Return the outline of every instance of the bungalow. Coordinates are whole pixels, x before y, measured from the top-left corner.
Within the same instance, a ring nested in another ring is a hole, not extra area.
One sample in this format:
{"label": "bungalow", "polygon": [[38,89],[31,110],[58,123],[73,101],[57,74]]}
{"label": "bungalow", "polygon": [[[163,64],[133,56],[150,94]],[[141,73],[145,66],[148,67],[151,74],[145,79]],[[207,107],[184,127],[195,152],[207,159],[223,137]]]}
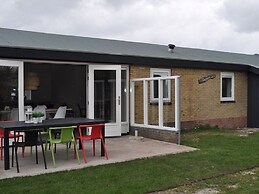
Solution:
{"label": "bungalow", "polygon": [[[34,106],[43,104],[48,108],[56,108],[62,105],[66,105],[72,109],[75,116],[82,116],[82,111],[86,109],[86,116],[92,118],[102,118],[107,120],[106,136],[117,136],[137,130],[144,131],[151,126],[158,126],[152,136],[158,136],[159,126],[163,129],[173,127],[176,123],[177,118],[181,120],[181,128],[189,128],[206,124],[221,127],[259,127],[259,121],[259,100],[259,54],[250,55],[179,47],[172,45],[162,45],[82,37],[33,32],[0,28],[0,120],[7,120],[11,119],[24,120],[24,106],[29,105]],[[181,92],[180,99],[176,96],[178,88]],[[179,88],[176,83],[180,76]]]}

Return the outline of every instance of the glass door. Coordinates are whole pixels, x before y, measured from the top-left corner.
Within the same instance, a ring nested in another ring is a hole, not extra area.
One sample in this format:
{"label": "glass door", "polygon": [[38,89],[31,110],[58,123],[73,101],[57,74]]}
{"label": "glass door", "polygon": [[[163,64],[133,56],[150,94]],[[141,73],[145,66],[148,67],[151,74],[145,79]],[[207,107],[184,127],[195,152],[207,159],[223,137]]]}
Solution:
{"label": "glass door", "polygon": [[23,120],[24,118],[24,113],[23,109],[24,105],[23,96],[24,95],[23,88],[23,62],[11,61],[0,60],[0,121],[17,120]]}
{"label": "glass door", "polygon": [[106,129],[105,134],[107,136],[121,136],[121,67],[113,65],[89,65],[89,107],[88,111],[89,118],[102,119],[106,120],[107,122],[105,129]]}

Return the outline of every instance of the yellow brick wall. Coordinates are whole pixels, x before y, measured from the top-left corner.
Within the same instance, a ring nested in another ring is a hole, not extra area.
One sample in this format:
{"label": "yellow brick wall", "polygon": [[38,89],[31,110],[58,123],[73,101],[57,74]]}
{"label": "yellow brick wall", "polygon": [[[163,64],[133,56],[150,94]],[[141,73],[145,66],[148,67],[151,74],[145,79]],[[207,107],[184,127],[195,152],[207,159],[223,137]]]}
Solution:
{"label": "yellow brick wall", "polygon": [[[181,121],[186,122],[190,122],[190,121],[198,123],[206,124],[206,121],[209,125],[211,120],[218,120],[212,123],[219,125],[225,119],[225,122],[231,124],[226,118],[237,118],[230,121],[235,122],[242,120],[243,126],[246,121],[247,113],[247,74],[242,72],[234,72],[235,86],[235,102],[220,102],[220,73],[227,71],[180,68],[171,68],[171,75],[180,75],[181,85]],[[135,109],[136,115],[135,120],[140,123],[143,123],[143,84],[138,82],[135,93]],[[130,66],[130,79],[150,77],[150,67],[145,66]],[[172,80],[171,105],[164,105],[164,117],[165,123],[174,121],[174,82]],[[149,123],[158,123],[158,105],[149,105]],[[215,78],[201,84],[197,83],[199,79],[210,74],[216,74]],[[150,98],[150,93],[148,95]],[[236,126],[234,123],[232,125]],[[238,123],[237,125],[242,125]]]}

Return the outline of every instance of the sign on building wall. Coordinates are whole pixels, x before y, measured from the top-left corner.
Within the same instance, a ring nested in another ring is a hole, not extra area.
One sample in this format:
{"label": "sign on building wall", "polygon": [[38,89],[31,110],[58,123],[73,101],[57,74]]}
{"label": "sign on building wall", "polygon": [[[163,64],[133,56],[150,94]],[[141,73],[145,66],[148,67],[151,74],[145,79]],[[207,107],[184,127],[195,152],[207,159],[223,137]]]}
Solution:
{"label": "sign on building wall", "polygon": [[209,74],[211,75],[205,76],[203,77],[198,80],[198,83],[201,84],[206,82],[211,79],[213,79],[217,76],[214,74]]}

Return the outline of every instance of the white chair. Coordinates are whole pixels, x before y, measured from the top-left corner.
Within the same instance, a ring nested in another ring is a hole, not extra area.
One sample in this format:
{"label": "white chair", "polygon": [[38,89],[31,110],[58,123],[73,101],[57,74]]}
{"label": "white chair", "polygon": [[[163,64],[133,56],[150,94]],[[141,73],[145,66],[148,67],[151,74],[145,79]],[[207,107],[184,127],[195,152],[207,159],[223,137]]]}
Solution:
{"label": "white chair", "polygon": [[33,112],[40,112],[44,114],[43,119],[44,121],[46,118],[46,108],[48,108],[44,105],[37,105],[33,110]]}
{"label": "white chair", "polygon": [[60,106],[57,111],[54,117],[54,119],[63,118],[65,118],[66,114],[67,106]]}

